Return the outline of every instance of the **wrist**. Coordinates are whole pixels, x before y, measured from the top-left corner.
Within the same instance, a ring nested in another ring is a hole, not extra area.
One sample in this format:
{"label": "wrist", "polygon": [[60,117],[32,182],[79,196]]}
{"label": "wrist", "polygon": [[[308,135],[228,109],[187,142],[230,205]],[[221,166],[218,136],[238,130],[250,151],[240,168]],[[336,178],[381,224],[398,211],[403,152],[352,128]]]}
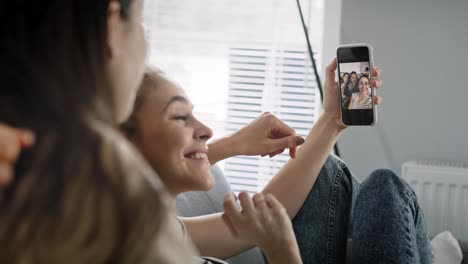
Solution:
{"label": "wrist", "polygon": [[319,120],[323,121],[323,122],[331,131],[335,131],[338,133],[340,133],[346,129],[347,127],[342,123],[341,118],[334,115],[332,115],[324,111],[324,113],[323,111],[319,117]]}
{"label": "wrist", "polygon": [[232,135],[229,135],[225,138],[226,146],[230,151],[230,155],[233,156],[241,155],[242,154],[242,150],[240,149],[241,145],[240,143],[236,141],[236,136],[235,138],[234,134],[230,134]]}
{"label": "wrist", "polygon": [[220,140],[222,144],[222,146],[225,150],[226,157],[224,158],[227,158],[239,155],[244,155],[246,150],[242,149],[242,142],[238,142],[238,138],[240,138],[235,133],[226,136],[221,139]]}
{"label": "wrist", "polygon": [[236,155],[235,152],[234,147],[235,145],[231,136],[228,136],[224,137],[208,143],[208,158],[211,164],[212,165],[218,162],[219,161],[233,156]]}

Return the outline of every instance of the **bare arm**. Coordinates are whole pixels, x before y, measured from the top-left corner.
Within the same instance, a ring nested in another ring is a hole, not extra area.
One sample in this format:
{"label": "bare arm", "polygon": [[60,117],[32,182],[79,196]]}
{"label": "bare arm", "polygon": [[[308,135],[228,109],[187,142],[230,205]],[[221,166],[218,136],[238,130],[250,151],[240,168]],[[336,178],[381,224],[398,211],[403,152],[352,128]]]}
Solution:
{"label": "bare arm", "polygon": [[341,122],[340,117],[340,102],[338,90],[338,84],[335,79],[335,71],[337,67],[336,59],[327,66],[324,87],[324,110],[316,122],[306,138],[306,141],[298,151],[297,156],[295,160],[290,159],[262,191],[264,194],[271,193],[282,203],[291,219],[296,215],[312,188],[324,163],[341,133],[345,127]]}
{"label": "bare arm", "polygon": [[216,140],[208,144],[208,158],[211,165],[215,164],[219,161],[235,156],[236,154],[234,150],[233,145],[234,145],[232,136],[227,136]]}
{"label": "bare arm", "polygon": [[295,158],[296,147],[302,144],[304,140],[302,137],[295,135],[295,131],[273,115],[267,112],[261,115],[244,127],[233,134],[214,141],[208,144],[208,159],[212,165],[219,161],[237,155],[268,155],[272,157],[283,152],[285,148],[289,148],[291,158]]}
{"label": "bare arm", "polygon": [[283,167],[273,178],[264,189],[262,193],[266,194],[271,193],[282,203],[291,219],[296,215],[309,193],[314,184],[321,169],[339,136],[343,130],[330,115],[323,113],[316,122],[301,148],[297,152],[296,159],[290,159]]}
{"label": "bare arm", "polygon": [[233,236],[228,227],[224,223],[222,219],[222,213],[218,213],[214,214],[196,217],[178,218],[182,220],[186,227],[189,234],[201,255],[215,257],[221,259],[225,259],[238,254],[255,246]]}

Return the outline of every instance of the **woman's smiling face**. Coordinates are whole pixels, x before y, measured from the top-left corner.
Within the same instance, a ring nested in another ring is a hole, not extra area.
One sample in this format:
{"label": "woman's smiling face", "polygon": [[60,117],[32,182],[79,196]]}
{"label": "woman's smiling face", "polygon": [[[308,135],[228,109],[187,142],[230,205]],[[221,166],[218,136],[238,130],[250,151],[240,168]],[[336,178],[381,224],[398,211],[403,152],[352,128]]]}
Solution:
{"label": "woman's smiling face", "polygon": [[210,172],[210,165],[207,155],[207,142],[212,136],[212,130],[194,117],[192,110],[193,106],[182,89],[161,72],[144,79],[142,86],[142,104],[136,115],[136,134],[131,139],[143,154],[153,168],[160,176],[171,194],[176,195],[182,192],[198,190],[208,190],[213,186],[214,180]]}
{"label": "woman's smiling face", "polygon": [[359,79],[359,89],[361,93],[367,92],[369,88],[369,79],[367,77],[363,76]]}

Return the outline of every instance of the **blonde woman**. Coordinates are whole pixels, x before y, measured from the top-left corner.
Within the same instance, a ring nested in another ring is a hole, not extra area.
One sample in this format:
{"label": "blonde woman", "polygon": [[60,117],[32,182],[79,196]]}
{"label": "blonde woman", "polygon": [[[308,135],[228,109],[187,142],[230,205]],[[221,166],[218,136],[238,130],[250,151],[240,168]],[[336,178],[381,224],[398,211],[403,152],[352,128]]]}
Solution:
{"label": "blonde woman", "polygon": [[[389,261],[404,263],[408,260],[408,256],[384,252],[400,249],[421,255],[422,263],[429,259],[428,244],[424,238],[425,226],[420,211],[414,213],[418,223],[406,223],[402,214],[411,206],[418,207],[414,196],[402,196],[398,189],[414,194],[409,186],[389,170],[378,170],[360,185],[342,161],[328,154],[338,137],[345,128],[339,120],[339,95],[335,80],[336,60],[327,67],[324,111],[295,155],[274,177],[261,193],[251,198],[244,192],[237,197],[229,194],[225,200],[225,212],[197,217],[181,218],[182,230],[190,236],[201,254],[222,259],[235,255],[258,244],[271,262],[288,263],[298,263],[298,247],[303,263],[343,263],[346,251],[346,240],[351,222],[355,236],[353,255],[358,263]],[[184,192],[210,189],[214,185],[209,166],[222,159],[237,155],[264,155],[277,152],[272,138],[272,131],[282,130],[282,137],[294,145],[294,132],[271,114],[263,114],[245,127],[231,135],[208,143],[212,136],[212,131],[197,119],[192,112],[193,106],[181,87],[163,72],[149,69],[146,74],[137,96],[137,102],[130,118],[123,126],[124,132],[146,158],[154,169],[158,171],[174,200],[177,195]],[[411,225],[418,233],[420,239],[414,248],[407,248],[408,244],[400,242],[407,237],[416,240],[417,235],[405,233]],[[388,234],[371,232],[371,228],[380,228],[394,225],[400,226]],[[378,208],[387,201],[395,201],[386,206],[390,215],[378,215]],[[282,206],[264,206],[275,196]],[[412,201],[408,207],[401,206],[400,201]],[[357,204],[351,219],[352,204],[355,200]],[[235,199],[240,201],[243,210],[237,208]],[[291,229],[289,217],[292,221],[295,239]],[[379,71],[374,69],[373,76],[378,77]],[[374,87],[381,83],[376,77]],[[367,247],[369,243],[375,243],[375,247]],[[380,98],[376,96],[376,103],[380,103]],[[282,149],[288,145],[275,146]]]}

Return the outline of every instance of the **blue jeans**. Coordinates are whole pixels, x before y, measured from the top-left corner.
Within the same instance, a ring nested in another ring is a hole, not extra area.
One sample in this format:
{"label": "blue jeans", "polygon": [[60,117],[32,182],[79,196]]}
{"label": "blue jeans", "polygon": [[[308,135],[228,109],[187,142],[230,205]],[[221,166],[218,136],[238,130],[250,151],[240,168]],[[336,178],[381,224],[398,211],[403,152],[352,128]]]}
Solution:
{"label": "blue jeans", "polygon": [[293,220],[294,229],[304,263],[345,263],[346,257],[346,245],[348,237],[352,237],[352,256],[352,263],[432,263],[432,254],[427,231],[422,211],[419,207],[415,193],[403,179],[389,170],[377,170],[361,183],[354,177],[344,162],[334,156],[330,156],[324,165],[313,188],[301,209]]}

